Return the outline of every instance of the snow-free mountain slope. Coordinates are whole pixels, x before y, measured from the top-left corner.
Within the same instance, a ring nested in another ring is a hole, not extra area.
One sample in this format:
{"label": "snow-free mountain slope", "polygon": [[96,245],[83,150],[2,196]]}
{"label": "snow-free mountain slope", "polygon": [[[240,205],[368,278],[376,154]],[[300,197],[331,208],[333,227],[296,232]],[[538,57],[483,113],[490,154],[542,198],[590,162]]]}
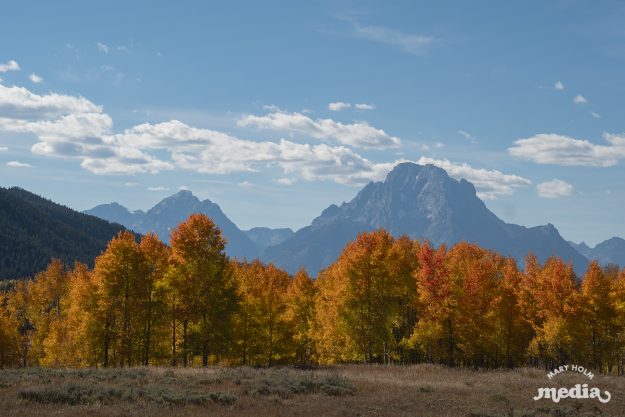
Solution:
{"label": "snow-free mountain slope", "polygon": [[246,235],[257,247],[260,253],[266,248],[270,246],[274,246],[283,242],[294,234],[293,230],[289,228],[279,228],[275,229],[264,227],[255,227],[251,229],[244,231]]}
{"label": "snow-free mountain slope", "polygon": [[119,222],[130,229],[143,234],[150,232],[156,233],[162,241],[168,243],[170,232],[181,222],[187,219],[191,214],[198,213],[204,214],[211,218],[222,231],[223,236],[227,239],[226,251],[229,256],[240,258],[254,259],[259,253],[254,243],[224,214],[219,206],[208,199],[201,201],[189,191],[182,190],[164,199],[146,212],[138,211],[132,212],[117,203],[106,204],[95,207],[85,212],[107,220]]}
{"label": "snow-free mountain slope", "polygon": [[407,235],[412,238],[429,240],[436,245],[443,244],[449,245],[465,240],[515,258],[522,263],[529,252],[533,250],[541,261],[552,255],[557,255],[568,261],[572,261],[578,273],[584,269],[588,261],[569,245],[552,225],[528,228],[504,222],[491,212],[477,196],[474,186],[466,180],[457,181],[449,176],[443,169],[430,165],[424,166],[412,163],[403,163],[396,166],[387,176],[385,181],[368,183],[351,201],[338,206],[331,205],[307,227],[299,230],[290,238],[276,246],[267,248],[262,256],[265,261],[273,262],[294,273],[301,265],[314,274],[334,261],[342,248],[360,232],[382,228],[391,232],[394,236]]}
{"label": "snow-free mountain slope", "polygon": [[585,243],[576,244],[572,242],[568,242],[589,260],[597,260],[601,265],[616,264],[621,267],[625,267],[625,240],[618,237],[613,237],[596,245],[595,247],[591,248]]}

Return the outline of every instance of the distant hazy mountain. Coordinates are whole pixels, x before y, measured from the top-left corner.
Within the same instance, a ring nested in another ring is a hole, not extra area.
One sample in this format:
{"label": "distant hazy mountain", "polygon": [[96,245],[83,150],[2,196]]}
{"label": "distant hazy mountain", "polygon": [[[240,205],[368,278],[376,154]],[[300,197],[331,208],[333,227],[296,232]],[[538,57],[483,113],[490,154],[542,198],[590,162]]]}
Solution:
{"label": "distant hazy mountain", "polygon": [[194,213],[204,214],[211,218],[222,231],[223,235],[227,240],[226,252],[230,256],[240,258],[252,259],[258,256],[258,251],[255,244],[231,221],[227,218],[218,205],[208,200],[201,201],[189,191],[183,190],[163,200],[146,212],[140,211],[130,211],[126,208],[116,203],[105,204],[97,206],[84,212],[110,221],[119,222],[130,229],[140,233],[155,232],[163,242],[168,243],[171,230]]}
{"label": "distant hazy mountain", "polygon": [[92,209],[85,212],[86,213],[106,220],[124,225],[129,224],[133,224],[140,218],[144,217],[146,213],[140,210],[132,212],[126,208],[117,203],[106,204],[97,206]]}
{"label": "distant hazy mountain", "polygon": [[251,241],[256,245],[261,253],[266,247],[278,245],[290,237],[294,234],[293,230],[289,228],[283,228],[273,229],[265,227],[256,227],[244,232]]}
{"label": "distant hazy mountain", "polygon": [[53,257],[61,259],[65,264],[72,265],[77,260],[92,266],[94,260],[106,247],[110,239],[124,229],[120,224],[113,224],[95,217],[81,213],[55,203],[19,188],[0,188],[0,279],[21,278],[31,276],[44,269]]}
{"label": "distant hazy mountain", "polygon": [[590,260],[589,255],[592,251],[592,249],[584,242],[582,242],[578,244],[574,242],[570,241],[568,241],[569,244],[581,254]]}
{"label": "distant hazy mountain", "polygon": [[444,243],[448,245],[465,240],[516,258],[523,268],[526,255],[533,250],[541,262],[554,253],[567,261],[572,261],[577,272],[583,272],[588,261],[568,244],[551,224],[529,228],[505,223],[492,213],[476,195],[475,187],[466,180],[458,181],[450,177],[443,169],[430,165],[423,166],[411,163],[403,163],[395,167],[388,175],[384,182],[373,182],[364,187],[353,200],[340,206],[332,205],[325,210],[310,225],[299,230],[291,237],[280,244],[266,248],[262,260],[273,262],[292,272],[303,266],[314,275],[335,260],[343,247],[360,232],[384,228],[396,236],[404,234],[413,238],[428,239],[436,245]]}
{"label": "distant hazy mountain", "polygon": [[569,242],[571,245],[589,260],[598,260],[601,265],[616,264],[622,267],[625,267],[625,240],[618,237],[613,237],[598,244],[594,248],[590,248],[587,244],[583,242],[579,244]]}

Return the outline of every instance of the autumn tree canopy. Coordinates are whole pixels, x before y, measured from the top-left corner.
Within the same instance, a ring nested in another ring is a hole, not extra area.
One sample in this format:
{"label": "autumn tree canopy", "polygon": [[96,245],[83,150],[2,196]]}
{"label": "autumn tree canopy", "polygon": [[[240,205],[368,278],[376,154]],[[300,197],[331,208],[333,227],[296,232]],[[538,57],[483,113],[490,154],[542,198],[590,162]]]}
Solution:
{"label": "autumn tree canopy", "polygon": [[67,265],[56,259],[32,279],[5,286],[0,295],[0,367],[31,366],[61,367],[161,365],[204,366],[213,363],[271,366],[275,364],[390,363],[429,362],[471,367],[555,366],[570,361],[600,372],[625,372],[625,270],[592,262],[583,277],[576,277],[571,265],[554,256],[541,264],[531,252],[520,270],[514,260],[463,241],[450,247],[391,235],[385,230],[362,233],[345,247],[338,259],[313,279],[302,269],[292,276],[278,267],[255,260],[229,259],[224,253],[226,241],[211,219],[196,213],[172,230],[169,248],[150,233],[139,240],[130,232],[120,232],[98,257],[92,270],[82,263]]}

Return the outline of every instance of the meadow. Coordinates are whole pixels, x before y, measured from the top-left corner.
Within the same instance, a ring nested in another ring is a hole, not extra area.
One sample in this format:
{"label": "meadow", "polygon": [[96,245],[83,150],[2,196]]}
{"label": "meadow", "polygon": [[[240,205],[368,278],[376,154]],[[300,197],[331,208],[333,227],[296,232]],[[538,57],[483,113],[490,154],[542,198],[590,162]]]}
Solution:
{"label": "meadow", "polygon": [[[310,369],[299,369],[292,367],[258,368],[244,367],[172,368],[166,367],[99,369],[48,369],[42,368],[8,369],[0,370],[0,415],[5,417],[56,416],[232,416],[451,416],[474,417],[501,416],[513,417],[570,416],[622,416],[625,409],[625,380],[621,377],[597,375],[591,381],[579,374],[565,373],[549,381],[544,370],[530,368],[478,371],[423,364],[408,366],[376,365],[343,365]],[[577,383],[586,383],[611,392],[612,400],[605,405],[593,399],[565,399],[556,404],[549,400],[533,401],[538,387],[557,386],[570,387]]]}

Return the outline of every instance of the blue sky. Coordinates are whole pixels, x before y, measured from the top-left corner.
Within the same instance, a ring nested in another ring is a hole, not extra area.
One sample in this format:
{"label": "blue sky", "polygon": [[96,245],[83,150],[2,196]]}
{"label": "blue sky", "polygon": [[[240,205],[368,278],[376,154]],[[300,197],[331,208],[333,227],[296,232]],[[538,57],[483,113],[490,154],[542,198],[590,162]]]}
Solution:
{"label": "blue sky", "polygon": [[114,200],[132,209],[146,209],[183,186],[217,203],[238,226],[303,227],[329,205],[350,200],[367,181],[380,180],[400,160],[442,165],[453,177],[472,180],[489,208],[506,221],[531,226],[552,222],[566,239],[594,244],[615,235],[625,236],[625,116],[625,3],[612,1],[440,2],[181,2],[34,2],[24,1],[2,6],[0,29],[0,185],[22,187],[79,210]]}

